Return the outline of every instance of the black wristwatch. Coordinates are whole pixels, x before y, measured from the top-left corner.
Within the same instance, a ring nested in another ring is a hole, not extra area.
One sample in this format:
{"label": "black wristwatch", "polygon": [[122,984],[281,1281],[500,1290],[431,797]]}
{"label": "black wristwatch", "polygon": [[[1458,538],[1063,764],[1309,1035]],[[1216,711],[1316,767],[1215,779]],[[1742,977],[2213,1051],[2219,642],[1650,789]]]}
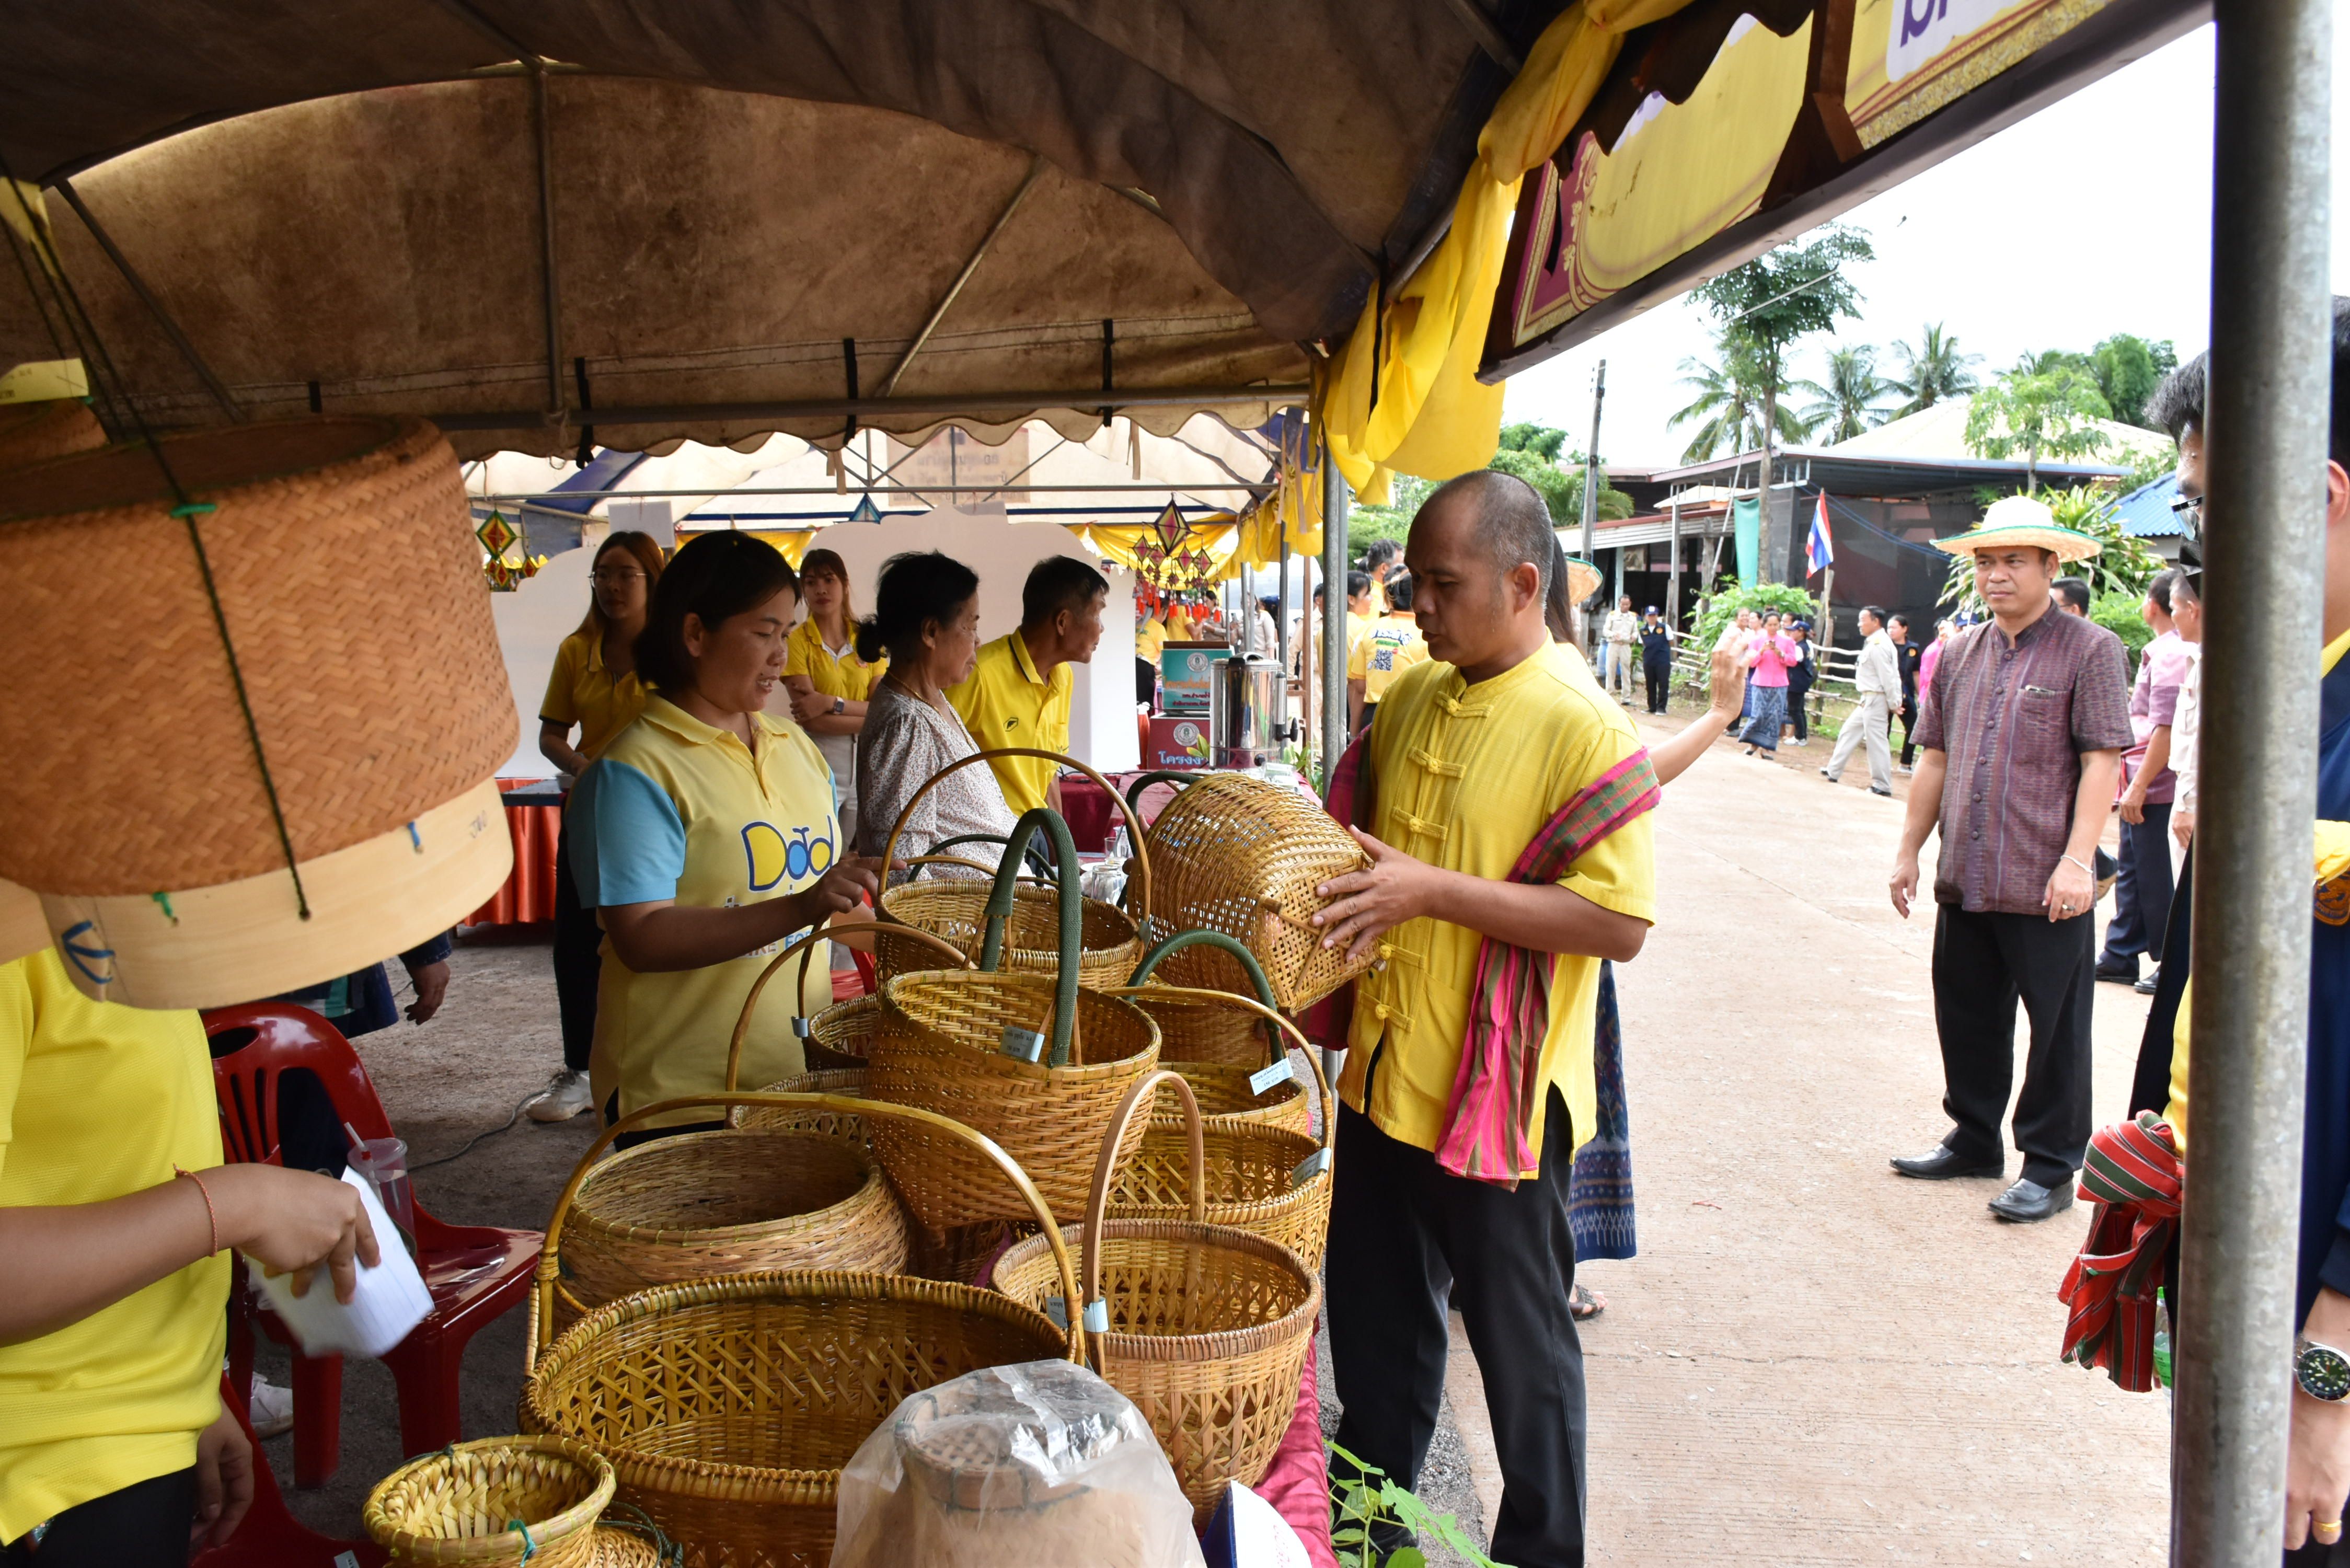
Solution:
{"label": "black wristwatch", "polygon": [[2350,1397],[2350,1355],[2329,1345],[2314,1343],[2304,1335],[2297,1336],[2294,1363],[2295,1381],[2301,1391],[2314,1399],[2332,1403]]}

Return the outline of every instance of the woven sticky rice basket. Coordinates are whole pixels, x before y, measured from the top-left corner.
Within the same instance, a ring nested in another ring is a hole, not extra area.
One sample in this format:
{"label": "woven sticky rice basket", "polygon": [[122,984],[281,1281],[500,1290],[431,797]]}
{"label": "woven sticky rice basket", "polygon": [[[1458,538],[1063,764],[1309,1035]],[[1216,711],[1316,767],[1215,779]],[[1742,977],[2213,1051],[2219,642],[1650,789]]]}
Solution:
{"label": "woven sticky rice basket", "polygon": [[[930,1110],[984,1134],[1028,1171],[1055,1217],[1081,1215],[1101,1138],[1123,1094],[1156,1066],[1157,1026],[1131,1003],[1088,990],[1076,990],[1071,1065],[1055,1067],[1017,1060],[1001,1051],[1006,1029],[1048,1033],[1055,1008],[1056,981],[1035,974],[933,971],[901,976],[885,984],[882,1000],[893,1017],[874,1040],[866,1088],[870,1098]],[[940,1142],[928,1128],[891,1123],[870,1128],[876,1150],[914,1217],[933,1231],[1008,1217],[1001,1185],[967,1150]]]}
{"label": "woven sticky rice basket", "polygon": [[[1297,1252],[1250,1231],[1206,1222],[1203,1165],[1195,1141],[1188,1220],[1104,1220],[1119,1136],[1161,1083],[1180,1080],[1164,1073],[1134,1086],[1105,1143],[1084,1226],[1067,1235],[1082,1241],[1084,1298],[1097,1371],[1142,1410],[1203,1525],[1234,1480],[1252,1486],[1262,1480],[1295,1413],[1305,1359],[1310,1352],[1322,1300],[1319,1275]],[[1015,1246],[995,1267],[995,1288],[1022,1303],[1045,1308],[1059,1286],[1056,1267],[1037,1240]],[[1194,1119],[1186,1139],[1201,1137]]]}
{"label": "woven sticky rice basket", "polygon": [[586,1446],[557,1436],[492,1438],[465,1443],[412,1460],[377,1484],[366,1501],[362,1521],[369,1536],[398,1563],[486,1568],[528,1562],[536,1568],[622,1568],[623,1564],[652,1566],[660,1560],[653,1543],[624,1530],[598,1528],[598,1519],[613,1499],[617,1478],[610,1463]]}
{"label": "woven sticky rice basket", "polygon": [[[1326,949],[1311,919],[1326,903],[1315,891],[1323,881],[1366,867],[1368,858],[1341,826],[1293,790],[1244,774],[1218,773],[1183,791],[1154,821],[1148,837],[1154,878],[1148,897],[1149,928],[1152,940],[1195,929],[1219,930],[1235,939],[1258,959],[1280,1010],[1292,1012],[1318,1000],[1370,967],[1374,955],[1349,958],[1344,950]],[[1159,971],[1170,984],[1236,992],[1249,989],[1248,978],[1230,955],[1199,946],[1170,957]]]}
{"label": "woven sticky rice basket", "polygon": [[[0,472],[0,656],[14,682],[1,711],[0,877],[39,892],[76,982],[92,996],[149,1008],[210,1007],[286,992],[354,971],[452,926],[496,891],[511,867],[511,843],[492,776],[514,748],[514,711],[458,466],[446,441],[425,421],[353,416],[243,424],[161,438],[177,492],[146,442],[126,442]],[[168,691],[169,744],[157,743],[157,701]]]}
{"label": "woven sticky rice basket", "polygon": [[[831,1548],[839,1472],[866,1437],[910,1394],[982,1366],[1083,1355],[1084,1334],[993,1292],[905,1276],[816,1271],[754,1273],[657,1287],[598,1307],[549,1345],[542,1325],[530,1339],[522,1407],[526,1426],[584,1443],[612,1461],[620,1500],[638,1508],[683,1548],[688,1564],[785,1563],[824,1568]],[[931,1120],[939,1136],[975,1147],[1045,1230],[1037,1242],[1055,1256],[1066,1289],[1076,1286],[1066,1248],[1024,1172],[966,1130],[916,1111],[820,1096],[752,1094],[689,1096],[642,1108],[605,1131],[589,1158],[631,1126],[693,1106],[738,1104],[771,1108],[827,1104],[878,1120]],[[547,1224],[548,1251],[561,1245],[568,1190]],[[536,1288],[549,1295],[554,1273],[543,1259]]]}
{"label": "woven sticky rice basket", "polygon": [[76,397],[0,407],[0,470],[16,469],[107,445],[106,432],[87,404]]}
{"label": "woven sticky rice basket", "polygon": [[[982,950],[990,884],[983,880],[913,880],[887,891],[880,901],[881,923],[875,939],[876,970],[880,981],[934,965],[928,956],[909,947],[891,925],[921,929],[945,940],[974,963]],[[1090,898],[1084,902],[1080,983],[1097,989],[1121,983],[1143,953],[1142,933],[1137,919],[1126,910]],[[1013,972],[1057,973],[1057,903],[1052,890],[1025,886],[1016,889],[1001,967]],[[892,859],[907,822],[921,798],[954,771],[1001,757],[1021,756],[1046,758],[1080,770],[1102,786],[1127,818],[1132,842],[1140,846],[1144,829],[1131,809],[1098,773],[1074,759],[1051,752],[1009,748],[978,753],[950,763],[927,781],[907,803],[885,846],[884,863]],[[1150,877],[1147,855],[1139,848],[1130,906],[1143,909]],[[1016,866],[1024,838],[1003,851]]]}
{"label": "woven sticky rice basket", "polygon": [[909,1239],[903,1210],[872,1156],[853,1142],[816,1131],[726,1128],[664,1137],[611,1155],[583,1173],[560,1251],[561,1302],[580,1312],[652,1286],[703,1278],[792,1268],[898,1272],[907,1262]]}

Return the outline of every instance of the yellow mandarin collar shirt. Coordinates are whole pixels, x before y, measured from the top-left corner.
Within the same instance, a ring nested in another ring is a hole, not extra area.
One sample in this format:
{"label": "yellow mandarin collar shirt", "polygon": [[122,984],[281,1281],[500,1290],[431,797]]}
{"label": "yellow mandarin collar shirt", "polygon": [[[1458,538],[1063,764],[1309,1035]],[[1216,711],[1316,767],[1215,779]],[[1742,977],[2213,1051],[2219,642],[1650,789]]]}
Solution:
{"label": "yellow mandarin collar shirt", "polygon": [[581,732],[577,749],[592,760],[642,711],[648,693],[633,669],[615,681],[608,674],[601,649],[601,635],[585,630],[567,637],[559,647],[540,714],[542,721],[567,726],[577,724]]}
{"label": "yellow mandarin collar shirt", "polygon": [[[795,893],[815,883],[847,850],[839,832],[830,768],[804,731],[763,713],[750,715],[759,731],[756,757],[737,734],[710,726],[656,693],[641,716],[581,778],[572,807],[576,828],[573,867],[582,903],[590,908],[671,900],[686,907],[735,907]],[[664,1098],[722,1090],[731,1037],[752,985],[781,943],[696,970],[638,974],[623,963],[605,942],[590,1074],[597,1107],[617,1093],[621,1115]],[[789,1023],[795,1012],[814,1012],[831,1003],[828,944],[818,942],[808,964],[806,993],[795,1000],[787,979],[764,990],[745,1044],[740,1085],[754,1088],[805,1071],[803,1050]],[[698,1108],[676,1113],[657,1125],[720,1119],[722,1109]]]}
{"label": "yellow mandarin collar shirt", "polygon": [[[1490,879],[1505,879],[1531,841],[1569,799],[1641,746],[1628,717],[1600,691],[1586,663],[1560,644],[1549,643],[1505,673],[1471,687],[1451,665],[1426,661],[1399,674],[1382,700],[1371,740],[1376,796],[1370,831],[1382,841],[1431,865]],[[1422,917],[1395,928],[1380,944],[1385,965],[1358,980],[1352,1035],[1340,1092],[1393,1138],[1432,1151],[1440,1140],[1465,1033],[1481,936],[1463,927]],[[1537,1059],[1541,1084],[1531,1142],[1540,1148],[1550,1087],[1559,1088],[1572,1115],[1576,1147],[1593,1136],[1597,1116],[1593,1051],[1600,959],[1563,953],[1555,959],[1550,1024]],[[1655,905],[1651,820],[1643,815],[1602,841],[1575,862],[1558,884],[1611,910],[1653,923]]]}
{"label": "yellow mandarin collar shirt", "polygon": [[816,622],[811,618],[794,629],[787,641],[785,675],[806,675],[817,692],[852,701],[868,701],[870,691],[888,670],[887,658],[868,663],[855,650],[853,627],[850,644],[837,656],[827,645]]}
{"label": "yellow mandarin collar shirt", "polygon": [[[2164,1118],[2172,1127],[2176,1147],[2183,1155],[2187,1147],[2189,1106],[2188,1093],[2192,980],[2191,975],[2181,993],[2174,1028],[2169,1100]],[[2314,880],[2319,887],[2350,874],[2350,823],[2320,819],[2315,822],[2314,842]],[[2346,631],[2328,644],[2322,656],[2321,676],[2330,674],[2350,648],[2350,631]]]}
{"label": "yellow mandarin collar shirt", "polygon": [[[1023,746],[1067,753],[1073,680],[1072,666],[1066,662],[1056,665],[1049,677],[1040,676],[1022,636],[1016,631],[981,648],[972,676],[946,694],[982,750]],[[1057,763],[1037,757],[992,759],[989,765],[1014,815],[1047,805],[1046,793],[1058,771]]]}

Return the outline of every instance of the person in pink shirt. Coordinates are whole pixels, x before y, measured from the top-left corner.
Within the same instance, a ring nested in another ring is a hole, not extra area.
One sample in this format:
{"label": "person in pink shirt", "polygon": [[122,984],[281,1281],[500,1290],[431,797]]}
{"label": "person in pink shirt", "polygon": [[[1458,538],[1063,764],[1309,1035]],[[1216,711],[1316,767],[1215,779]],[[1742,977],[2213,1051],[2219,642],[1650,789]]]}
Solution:
{"label": "person in pink shirt", "polygon": [[1761,628],[1749,642],[1742,657],[1751,670],[1751,717],[1738,737],[1751,757],[1765,751],[1775,753],[1780,733],[1786,718],[1788,668],[1801,660],[1801,652],[1782,629],[1781,617],[1774,612],[1764,615]]}

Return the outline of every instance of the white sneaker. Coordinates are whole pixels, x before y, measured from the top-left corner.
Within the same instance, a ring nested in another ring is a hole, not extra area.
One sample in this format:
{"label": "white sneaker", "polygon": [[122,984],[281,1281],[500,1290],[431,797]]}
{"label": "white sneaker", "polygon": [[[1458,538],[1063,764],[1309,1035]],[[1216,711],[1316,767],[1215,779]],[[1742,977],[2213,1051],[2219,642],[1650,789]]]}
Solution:
{"label": "white sneaker", "polygon": [[293,1397],[290,1389],[273,1384],[255,1374],[252,1380],[247,1416],[255,1436],[265,1438],[274,1438],[291,1430],[295,1421]]}
{"label": "white sneaker", "polygon": [[592,1105],[592,1096],[588,1073],[565,1067],[552,1074],[547,1090],[527,1105],[527,1114],[533,1119],[545,1124],[568,1120],[590,1109]]}

